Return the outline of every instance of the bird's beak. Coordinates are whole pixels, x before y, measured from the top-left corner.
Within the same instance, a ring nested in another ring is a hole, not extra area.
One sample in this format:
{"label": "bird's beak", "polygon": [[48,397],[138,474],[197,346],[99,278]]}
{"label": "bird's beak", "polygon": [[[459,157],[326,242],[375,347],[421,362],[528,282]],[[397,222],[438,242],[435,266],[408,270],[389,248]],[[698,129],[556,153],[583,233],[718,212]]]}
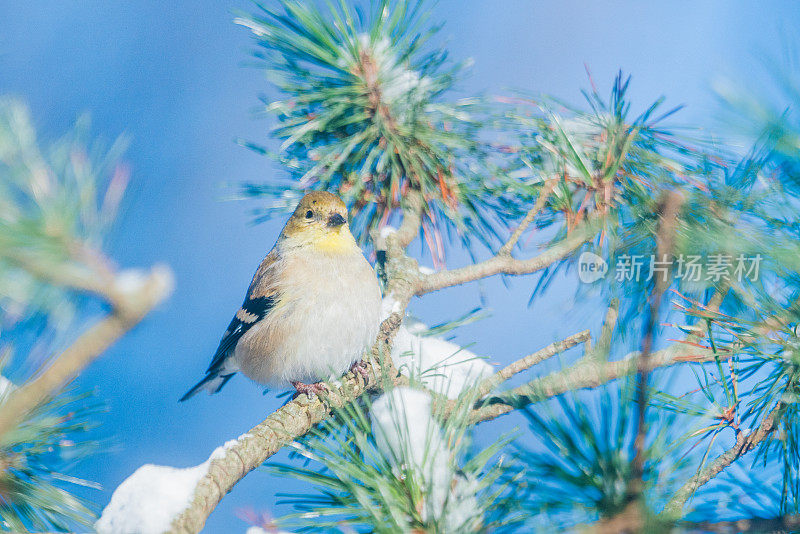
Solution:
{"label": "bird's beak", "polygon": [[337,228],[341,226],[346,223],[346,219],[339,214],[338,213],[331,215],[328,219],[327,223],[327,227],[332,228]]}

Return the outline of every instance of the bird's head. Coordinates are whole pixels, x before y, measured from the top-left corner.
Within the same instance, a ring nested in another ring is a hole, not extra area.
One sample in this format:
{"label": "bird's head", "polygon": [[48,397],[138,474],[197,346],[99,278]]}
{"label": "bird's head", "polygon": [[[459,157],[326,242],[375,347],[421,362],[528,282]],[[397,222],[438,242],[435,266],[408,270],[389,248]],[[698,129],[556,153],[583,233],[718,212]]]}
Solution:
{"label": "bird's head", "polygon": [[331,254],[351,252],[358,247],[349,229],[347,208],[342,200],[337,196],[331,193],[322,191],[314,191],[308,193],[302,198],[294,212],[285,225],[280,240],[285,245],[291,247],[302,247],[317,251]]}

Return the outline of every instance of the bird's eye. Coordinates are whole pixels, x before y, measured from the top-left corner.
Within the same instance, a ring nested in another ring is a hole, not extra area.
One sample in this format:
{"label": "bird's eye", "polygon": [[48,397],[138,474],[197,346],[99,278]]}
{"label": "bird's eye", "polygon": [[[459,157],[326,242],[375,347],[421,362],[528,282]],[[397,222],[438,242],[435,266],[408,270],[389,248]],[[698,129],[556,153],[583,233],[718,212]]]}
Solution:
{"label": "bird's eye", "polygon": [[312,210],[308,210],[305,214],[305,218],[308,219],[314,218],[313,217],[314,215]]}

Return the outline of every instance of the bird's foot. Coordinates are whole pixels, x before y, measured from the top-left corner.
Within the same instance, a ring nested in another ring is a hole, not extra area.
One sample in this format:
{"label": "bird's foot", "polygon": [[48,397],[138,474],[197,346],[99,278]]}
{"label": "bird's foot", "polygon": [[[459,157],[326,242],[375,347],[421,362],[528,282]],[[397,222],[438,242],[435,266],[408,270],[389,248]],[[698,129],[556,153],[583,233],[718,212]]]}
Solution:
{"label": "bird's foot", "polygon": [[324,393],[329,393],[330,391],[327,385],[323,382],[319,382],[310,384],[306,384],[298,381],[292,381],[291,384],[296,389],[296,393],[294,394],[293,399],[298,397],[301,394],[306,394],[309,398],[313,395],[319,396]]}
{"label": "bird's foot", "polygon": [[359,375],[366,381],[370,380],[369,379],[369,367],[367,363],[363,360],[359,360],[354,362],[350,368],[349,371]]}

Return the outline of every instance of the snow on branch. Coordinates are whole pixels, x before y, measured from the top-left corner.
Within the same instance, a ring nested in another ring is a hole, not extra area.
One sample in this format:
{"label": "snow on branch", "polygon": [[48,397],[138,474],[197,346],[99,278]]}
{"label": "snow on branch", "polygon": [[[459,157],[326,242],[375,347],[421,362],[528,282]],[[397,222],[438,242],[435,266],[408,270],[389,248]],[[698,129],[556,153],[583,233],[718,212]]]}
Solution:
{"label": "snow on branch", "polygon": [[158,534],[168,531],[172,522],[177,515],[190,505],[196,485],[207,474],[211,461],[223,457],[226,451],[239,441],[232,440],[214,450],[206,461],[196,466],[184,468],[147,464],[140,467],[117,487],[98,521],[94,524],[98,534]]}
{"label": "snow on branch", "polygon": [[476,499],[477,488],[474,480],[470,480],[459,474],[457,465],[453,462],[450,448],[440,425],[432,414],[432,397],[426,392],[406,387],[398,387],[384,394],[373,403],[370,415],[372,430],[378,448],[385,458],[389,458],[398,477],[403,471],[421,474],[421,481],[427,497],[424,501],[421,516],[423,521],[435,521],[440,525],[455,532],[467,525],[480,523],[482,509]]}
{"label": "snow on branch", "polygon": [[467,389],[474,386],[483,379],[494,373],[494,368],[479,356],[451,342],[438,337],[423,335],[427,327],[419,322],[407,319],[406,325],[399,328],[392,351],[392,358],[401,373],[409,377],[418,379],[428,388],[441,395],[454,399]]}
{"label": "snow on branch", "polygon": [[187,507],[197,483],[207,472],[209,464],[208,460],[197,466],[183,469],[149,464],[143,465],[117,487],[103,513],[94,526],[99,534],[119,534],[135,532],[143,534],[159,534],[168,530],[173,517]]}

